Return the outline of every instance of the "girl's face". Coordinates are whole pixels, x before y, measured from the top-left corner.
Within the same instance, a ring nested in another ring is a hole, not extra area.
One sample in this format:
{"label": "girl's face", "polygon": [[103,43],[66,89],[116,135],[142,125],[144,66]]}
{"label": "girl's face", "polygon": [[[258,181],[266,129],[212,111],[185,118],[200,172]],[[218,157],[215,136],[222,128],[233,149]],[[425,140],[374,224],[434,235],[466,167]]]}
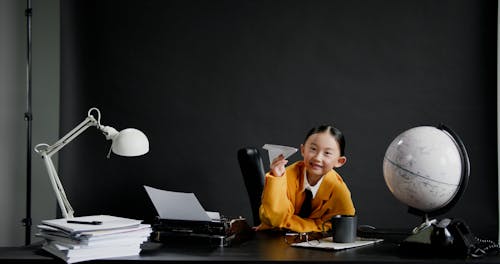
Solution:
{"label": "girl's face", "polygon": [[324,132],[318,133],[311,135],[301,147],[301,153],[304,159],[305,166],[308,174],[310,176],[320,177],[324,175],[334,168],[341,167],[346,161],[346,156],[340,156],[340,152],[339,145],[335,138],[327,131]]}

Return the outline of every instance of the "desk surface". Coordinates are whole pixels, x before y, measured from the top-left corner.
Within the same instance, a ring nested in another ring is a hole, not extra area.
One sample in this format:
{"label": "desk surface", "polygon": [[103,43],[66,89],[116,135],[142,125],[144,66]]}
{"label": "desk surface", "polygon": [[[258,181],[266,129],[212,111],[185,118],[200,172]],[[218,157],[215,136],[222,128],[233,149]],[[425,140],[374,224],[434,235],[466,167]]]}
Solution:
{"label": "desk surface", "polygon": [[[398,244],[393,242],[384,242],[372,245],[341,251],[336,251],[293,247],[287,244],[281,236],[275,233],[258,233],[255,238],[238,245],[223,248],[197,244],[173,244],[145,243],[140,256],[126,257],[91,261],[91,263],[109,263],[160,262],[190,262],[213,261],[220,262],[224,261],[237,262],[271,262],[294,261],[295,263],[308,262],[362,263],[500,263],[500,256],[488,257],[477,259],[451,259],[418,257],[418,254],[411,257],[402,256],[398,252]],[[14,263],[65,263],[40,249],[40,246],[33,245],[26,247],[8,247],[0,248],[0,262],[8,261]]]}

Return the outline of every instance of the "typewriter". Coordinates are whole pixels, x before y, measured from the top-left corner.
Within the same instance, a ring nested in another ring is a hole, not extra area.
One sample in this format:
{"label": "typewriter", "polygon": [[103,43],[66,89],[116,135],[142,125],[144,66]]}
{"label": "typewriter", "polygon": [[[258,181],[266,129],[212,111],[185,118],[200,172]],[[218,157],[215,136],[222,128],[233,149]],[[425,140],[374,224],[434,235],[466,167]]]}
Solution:
{"label": "typewriter", "polygon": [[152,240],[156,242],[169,243],[182,241],[192,243],[208,245],[220,247],[228,247],[236,243],[240,243],[249,239],[254,235],[254,232],[247,223],[245,218],[240,217],[233,219],[222,218],[216,221],[200,221],[180,220],[162,219],[158,216],[152,225],[153,229]]}
{"label": "typewriter", "polygon": [[[199,242],[206,245],[213,245],[221,247],[225,247],[230,246],[235,243],[241,242],[253,236],[254,232],[247,223],[245,218],[241,217],[230,219],[222,216],[217,212],[208,212],[204,210],[194,194],[190,193],[182,193],[162,190],[147,186],[144,186],[147,193],[156,209],[159,216],[154,219],[152,224],[153,232],[151,239],[156,242],[168,243],[172,243],[176,244],[182,240],[188,240],[191,244]],[[189,208],[189,211],[183,210],[179,210],[179,208]]]}

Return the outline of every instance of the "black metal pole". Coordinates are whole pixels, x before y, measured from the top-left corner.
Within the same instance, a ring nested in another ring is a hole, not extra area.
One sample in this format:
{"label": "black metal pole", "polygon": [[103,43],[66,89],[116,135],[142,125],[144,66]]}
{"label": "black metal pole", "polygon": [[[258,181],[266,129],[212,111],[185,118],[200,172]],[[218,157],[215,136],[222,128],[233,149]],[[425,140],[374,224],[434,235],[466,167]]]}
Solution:
{"label": "black metal pole", "polygon": [[32,111],[31,107],[32,103],[32,59],[31,55],[32,51],[31,25],[32,11],[31,4],[31,0],[27,0],[27,9],[25,10],[25,14],[27,23],[26,27],[27,31],[27,54],[26,58],[27,70],[26,80],[27,84],[27,110],[24,115],[24,118],[27,123],[27,131],[26,162],[27,187],[26,194],[26,218],[22,220],[25,227],[25,245],[29,245],[31,242],[31,228],[32,224],[31,213],[31,176],[32,168],[31,169],[32,160]]}

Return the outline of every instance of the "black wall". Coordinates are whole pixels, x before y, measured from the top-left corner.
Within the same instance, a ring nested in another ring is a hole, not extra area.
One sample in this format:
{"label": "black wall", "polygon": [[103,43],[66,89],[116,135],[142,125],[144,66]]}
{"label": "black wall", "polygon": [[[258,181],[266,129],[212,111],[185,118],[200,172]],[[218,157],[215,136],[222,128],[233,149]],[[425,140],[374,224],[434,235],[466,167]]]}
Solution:
{"label": "black wall", "polygon": [[390,1],[253,1],[127,0],[123,1],[61,0],[62,49],[61,136],[83,120],[89,107],[98,107],[102,113],[102,123],[119,129],[134,127],[141,129],[149,137],[151,152],[140,158],[105,157],[110,144],[98,133],[86,132],[62,151],[60,157],[60,174],[77,215],[108,214],[151,220],[156,213],[142,186],[147,185],[167,190],[194,192],[206,209],[219,211],[228,216],[250,216],[250,207],[236,158],[237,149],[244,146],[260,147],[266,143],[300,146],[307,130],[321,123],[332,123],[346,134],[348,163],[339,170],[351,189],[361,224],[390,228],[411,228],[419,224],[422,219],[407,213],[407,208],[393,197],[385,184],[382,172],[382,161],[387,146],[399,133],[416,126],[444,123],[460,135],[468,150],[471,164],[471,176],[468,188],[454,209],[441,217],[459,217],[465,219],[478,235],[496,239],[498,218],[497,174],[496,51],[497,1],[442,1],[438,0]]}

